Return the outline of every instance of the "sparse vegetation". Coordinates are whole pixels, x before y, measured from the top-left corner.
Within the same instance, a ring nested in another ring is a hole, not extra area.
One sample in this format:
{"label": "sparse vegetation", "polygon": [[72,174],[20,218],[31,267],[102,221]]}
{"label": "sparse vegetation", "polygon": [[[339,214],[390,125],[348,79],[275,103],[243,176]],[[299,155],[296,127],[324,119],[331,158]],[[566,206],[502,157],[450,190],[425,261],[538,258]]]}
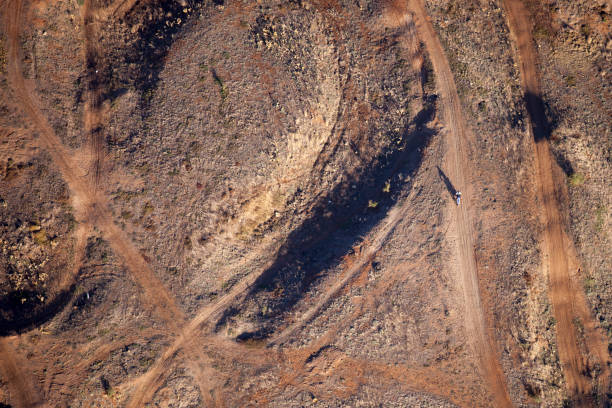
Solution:
{"label": "sparse vegetation", "polygon": [[568,85],[566,86],[575,87],[576,85],[576,79],[573,75],[569,74],[564,77],[565,83]]}
{"label": "sparse vegetation", "polygon": [[605,222],[605,218],[607,213],[607,209],[605,205],[602,205],[598,206],[595,212],[595,228],[598,232],[602,232],[604,230]]}
{"label": "sparse vegetation", "polygon": [[588,276],[584,278],[584,282],[583,285],[587,293],[592,293],[595,288],[596,282],[594,278],[589,276]]}
{"label": "sparse vegetation", "polygon": [[154,208],[152,204],[148,202],[143,206],[142,212],[142,216],[145,217],[149,215],[153,212]]}
{"label": "sparse vegetation", "polygon": [[155,88],[151,88],[153,87],[146,89],[142,94],[142,100],[145,102],[143,103],[149,104],[151,103],[155,95]]}
{"label": "sparse vegetation", "polygon": [[550,41],[551,34],[548,28],[548,27],[545,26],[541,24],[536,24],[534,28],[534,36],[536,40],[545,41]]}
{"label": "sparse vegetation", "polygon": [[49,239],[48,238],[45,230],[44,229],[40,229],[32,233],[32,235],[35,241],[38,245],[45,245],[49,243]]}
{"label": "sparse vegetation", "polygon": [[[55,293],[66,287],[68,303],[48,312],[19,338],[6,338],[7,351],[13,345],[48,404],[138,405],[165,406],[178,400],[187,407],[221,400],[229,406],[253,405],[371,405],[377,401],[399,406],[490,406],[492,394],[470,351],[476,336],[493,364],[506,351],[500,376],[515,403],[561,406],[564,382],[555,339],[566,320],[556,322],[540,266],[545,259],[536,194],[536,167],[521,86],[520,61],[539,61],[542,71],[553,65],[555,76],[541,81],[542,97],[554,115],[552,146],[563,150],[570,202],[560,206],[577,214],[588,235],[576,239],[594,247],[606,241],[608,217],[608,194],[601,186],[601,144],[608,134],[590,129],[596,118],[580,115],[582,107],[555,106],[566,100],[553,94],[556,86],[577,100],[608,71],[605,58],[597,59],[600,71],[590,72],[587,59],[569,67],[554,65],[556,56],[520,60],[506,21],[505,2],[425,2],[425,32],[418,11],[389,15],[388,2],[284,1],[246,7],[239,2],[215,0],[211,2],[91,2],[89,12],[104,24],[83,25],[75,3],[58,2],[24,11],[17,40],[28,61],[21,67],[29,87],[5,92],[8,103],[0,102],[0,156],[7,151],[0,166],[0,271],[0,316],[7,316],[5,304],[14,304],[17,311],[53,303]],[[585,43],[579,25],[591,23],[592,53],[602,53],[594,20],[565,15],[573,28],[541,19],[533,21],[542,56],[552,46],[563,57],[579,55]],[[601,257],[584,264],[584,286],[600,324],[606,329],[606,278],[597,267],[607,262]],[[58,148],[74,158],[46,149],[40,124],[49,123]],[[468,182],[467,212],[452,202],[452,194]],[[98,152],[103,154],[97,186],[88,165]],[[102,148],[86,139],[89,123],[102,135]],[[486,325],[474,329],[462,321],[471,314]],[[557,43],[554,27],[578,33],[561,36],[567,47]],[[592,322],[574,320],[572,328],[589,331]],[[589,103],[608,109],[607,101],[596,94]],[[279,343],[273,340],[292,325],[296,330]],[[595,191],[586,205],[572,196]],[[0,71],[6,65],[0,43]],[[478,263],[460,262],[467,254]],[[390,2],[398,7],[415,2]]]}
{"label": "sparse vegetation", "polygon": [[133,213],[131,211],[127,210],[123,210],[121,213],[121,218],[125,220],[128,220],[132,218],[133,217]]}
{"label": "sparse vegetation", "polygon": [[581,173],[576,173],[576,172],[569,176],[568,181],[571,186],[576,187],[580,186],[584,184],[585,178],[583,174]]}
{"label": "sparse vegetation", "polygon": [[189,236],[185,236],[184,241],[183,239],[183,244],[186,250],[191,250],[192,248],[192,241],[190,237]]}
{"label": "sparse vegetation", "polygon": [[228,95],[228,91],[225,85],[221,79],[214,70],[210,70],[213,76],[213,78],[219,89],[219,93],[223,102],[225,101]]}

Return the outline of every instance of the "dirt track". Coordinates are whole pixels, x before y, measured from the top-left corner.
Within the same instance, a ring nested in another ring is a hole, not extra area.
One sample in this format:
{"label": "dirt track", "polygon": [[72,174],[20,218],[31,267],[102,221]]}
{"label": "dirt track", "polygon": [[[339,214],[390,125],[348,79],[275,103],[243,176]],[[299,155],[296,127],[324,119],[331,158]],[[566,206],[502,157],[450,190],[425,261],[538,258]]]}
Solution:
{"label": "dirt track", "polygon": [[200,344],[205,344],[206,338],[198,336],[202,330],[203,326],[210,322],[213,317],[217,316],[229,307],[236,299],[246,294],[262,273],[266,268],[256,269],[231,288],[230,291],[211,304],[204,307],[199,311],[195,318],[181,329],[179,335],[169,348],[165,351],[148,372],[143,375],[138,381],[138,385],[128,404],[128,407],[141,407],[152,397],[154,393],[161,384],[161,380],[168,374],[168,369],[173,359],[179,351],[184,348],[193,353],[198,352],[199,348],[194,345],[194,339],[198,339]]}
{"label": "dirt track", "polygon": [[[143,289],[143,303],[151,307],[172,329],[181,326],[183,315],[176,305],[173,298],[155,275],[139,252],[129,241],[122,230],[114,223],[103,197],[95,192],[100,173],[101,159],[103,150],[99,138],[90,139],[94,154],[91,168],[93,169],[92,178],[88,181],[86,175],[81,175],[79,163],[75,162],[70,151],[64,147],[61,141],[55,133],[42,113],[31,88],[26,82],[22,74],[20,52],[20,32],[23,10],[23,0],[15,0],[6,5],[6,22],[8,42],[8,75],[11,87],[25,112],[36,127],[42,146],[46,149],[71,190],[73,204],[80,222],[86,224],[95,224],[102,232],[114,250],[124,261],[134,279]],[[2,368],[8,380],[16,402],[23,407],[34,406],[37,400],[36,394],[12,359],[2,356]],[[84,228],[77,228],[78,249],[75,258],[84,248]],[[88,130],[92,130],[96,122],[93,117],[88,122]],[[6,354],[4,345],[1,350]],[[89,97],[96,98],[95,93]],[[90,104],[96,102],[91,99]]]}
{"label": "dirt track", "polygon": [[[603,371],[600,377],[601,389],[605,390],[609,375],[607,348],[588,309],[582,289],[572,281],[570,269],[577,264],[573,245],[563,228],[559,199],[562,195],[557,189],[555,181],[555,170],[557,166],[551,154],[547,139],[548,132],[537,69],[537,56],[531,32],[530,17],[521,0],[505,0],[504,4],[506,11],[510,30],[514,38],[518,52],[521,80],[531,124],[531,132],[534,140],[538,175],[536,182],[540,201],[544,204],[541,216],[542,222],[545,227],[542,239],[543,267],[548,271],[550,296],[556,322],[558,352],[569,392],[578,406],[589,406],[594,402],[590,399],[591,391],[590,379],[584,375],[588,370],[579,347],[574,319],[580,317],[587,332],[586,340],[588,349],[598,361]],[[564,182],[558,179],[557,184]]]}
{"label": "dirt track", "polygon": [[91,153],[91,162],[89,170],[91,179],[92,190],[97,191],[100,180],[103,165],[104,153],[104,136],[102,130],[102,82],[98,77],[99,74],[96,63],[101,53],[99,49],[100,44],[97,38],[98,21],[94,17],[94,11],[90,0],[88,0],[84,3],[83,10],[83,25],[85,52],[84,58],[87,65],[87,93],[86,102],[84,108],[84,120],[85,130],[89,137]]}
{"label": "dirt track", "polygon": [[[70,188],[82,228],[77,229],[77,253],[81,253],[85,246],[88,226],[95,224],[100,228],[114,250],[123,260],[137,282],[144,290],[143,303],[152,305],[155,313],[164,319],[168,327],[178,333],[175,341],[143,377],[136,381],[137,389],[128,405],[139,408],[150,400],[170,370],[170,364],[180,351],[206,365],[207,359],[202,357],[202,347],[213,344],[220,349],[227,346],[223,340],[202,334],[203,327],[248,292],[265,267],[254,271],[232,287],[229,292],[201,310],[188,324],[173,298],[123,231],[114,222],[104,198],[97,188],[103,168],[104,138],[96,129],[102,121],[100,91],[96,88],[86,96],[85,133],[90,137],[91,161],[89,167],[77,163],[72,152],[63,145],[42,113],[30,85],[22,76],[19,35],[23,1],[15,0],[8,5],[9,51],[9,78],[16,95],[38,130],[42,146],[48,150]],[[474,254],[474,236],[473,223],[469,213],[471,192],[467,182],[472,172],[466,159],[466,144],[473,136],[464,120],[452,73],[442,47],[427,16],[421,0],[399,0],[408,2],[408,10],[414,13],[419,35],[424,43],[432,60],[442,104],[443,119],[448,131],[448,149],[445,169],[457,187],[464,192],[464,204],[452,210],[457,218],[455,233],[448,237],[457,241],[457,275],[462,290],[465,309],[465,326],[484,378],[488,381],[497,406],[511,406],[505,379],[481,304],[477,269]],[[581,396],[589,392],[590,384],[582,374],[585,364],[577,346],[573,320],[576,315],[590,319],[583,297],[572,288],[569,270],[573,261],[563,252],[569,242],[562,229],[552,171],[554,163],[545,140],[536,144],[540,177],[540,193],[546,206],[546,229],[543,248],[550,271],[552,299],[558,323],[559,348],[569,347],[563,367],[578,383],[572,387]],[[402,203],[391,211],[372,241],[339,281],[332,285],[306,314],[271,342],[279,344],[310,320],[371,261],[404,214]],[[20,371],[6,340],[0,338],[0,370],[9,383],[17,406],[36,406],[39,399],[35,390]],[[432,369],[430,379],[420,371],[387,373],[387,368],[369,369],[414,382],[413,387],[434,392],[453,382]],[[589,333],[589,349],[596,352],[604,368],[607,357],[605,347],[594,328],[592,318],[583,324]],[[213,370],[203,369],[195,363],[196,378],[203,393],[214,386]],[[528,54],[524,59],[533,64],[534,83],[523,80],[528,94],[540,95],[535,72],[535,54]],[[95,51],[92,25],[85,24],[85,48]],[[528,36],[519,46],[532,46]],[[232,354],[246,353],[244,349],[233,349]],[[91,18],[86,0],[85,18]],[[123,8],[124,1],[117,1],[117,9]],[[524,75],[525,65],[523,60],[520,71]],[[85,167],[90,169],[89,174],[82,174]],[[562,327],[573,338],[565,336]],[[213,400],[202,395],[211,405]],[[401,4],[405,14],[407,5]]]}
{"label": "dirt track", "polygon": [[182,314],[169,293],[150,268],[139,252],[129,241],[123,232],[114,222],[103,197],[99,197],[86,177],[81,176],[78,164],[72,159],[73,155],[62,144],[42,113],[32,91],[22,75],[19,52],[20,44],[19,38],[23,6],[22,0],[15,0],[7,5],[8,51],[8,74],[11,86],[24,110],[36,127],[43,147],[48,151],[71,191],[73,205],[81,222],[91,222],[98,226],[112,247],[124,261],[135,280],[144,289],[144,303],[152,305],[156,312],[173,327],[183,320]]}
{"label": "dirt track", "polygon": [[407,7],[414,15],[417,31],[429,54],[436,77],[436,84],[441,96],[443,120],[448,127],[448,151],[446,155],[446,167],[448,174],[459,190],[462,190],[464,199],[462,205],[456,208],[457,250],[458,273],[464,297],[466,329],[484,376],[490,385],[490,389],[498,407],[512,406],[509,396],[504,375],[500,365],[495,347],[488,332],[480,298],[477,270],[475,260],[473,238],[473,223],[468,212],[470,204],[471,188],[466,182],[469,178],[470,170],[466,152],[466,143],[473,137],[464,120],[460,103],[452,73],[440,42],[426,14],[422,0],[410,0]]}
{"label": "dirt track", "polygon": [[[66,149],[41,112],[33,92],[26,82],[22,74],[20,52],[20,32],[23,10],[23,1],[15,0],[6,5],[6,22],[8,41],[8,75],[11,86],[23,109],[37,129],[42,146],[46,149],[71,190],[73,205],[77,213],[77,217],[82,224],[94,224],[101,230],[113,249],[122,258],[137,284],[143,288],[143,303],[149,306],[172,328],[176,329],[182,325],[183,315],[176,305],[172,297],[150,268],[142,256],[126,237],[124,232],[114,223],[103,196],[98,193],[96,187],[99,181],[103,150],[101,136],[94,131],[99,119],[99,95],[95,90],[89,94],[88,107],[89,114],[86,120],[86,131],[91,135],[90,144],[93,152],[90,178],[81,174],[79,163],[75,162],[70,151]],[[11,364],[11,359],[2,358],[2,369],[7,372],[6,376],[15,395],[15,400],[20,406],[29,407],[35,403],[36,395],[20,373],[19,368],[16,364]],[[77,228],[77,247],[75,257],[84,249],[85,228]]]}
{"label": "dirt track", "polygon": [[39,406],[42,401],[36,389],[24,375],[22,371],[22,365],[15,360],[16,352],[10,345],[8,339],[0,338],[0,373],[4,379],[8,384],[11,395],[16,407],[21,408],[31,408]]}

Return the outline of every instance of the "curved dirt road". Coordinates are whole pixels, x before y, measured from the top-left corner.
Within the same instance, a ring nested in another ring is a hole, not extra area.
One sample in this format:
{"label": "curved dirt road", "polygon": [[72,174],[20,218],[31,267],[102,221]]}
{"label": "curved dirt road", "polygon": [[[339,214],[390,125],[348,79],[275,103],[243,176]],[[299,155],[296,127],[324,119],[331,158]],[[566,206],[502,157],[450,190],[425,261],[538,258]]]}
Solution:
{"label": "curved dirt road", "polygon": [[607,348],[589,311],[582,289],[571,280],[570,265],[576,265],[574,245],[563,230],[558,191],[555,185],[554,172],[556,163],[552,156],[548,143],[548,131],[537,70],[537,56],[531,32],[530,17],[521,0],[505,0],[504,4],[510,30],[516,44],[520,69],[521,80],[527,106],[535,148],[538,177],[536,181],[539,197],[543,205],[541,217],[545,227],[542,238],[543,266],[549,275],[549,293],[556,321],[558,353],[570,395],[577,406],[590,406],[594,403],[591,398],[592,391],[591,380],[585,376],[588,371],[579,346],[574,319],[577,317],[581,319],[586,330],[586,343],[588,349],[598,361],[602,371],[600,375],[600,389],[606,390],[609,379],[608,357]]}
{"label": "curved dirt road", "polygon": [[213,317],[217,316],[227,309],[235,301],[242,296],[246,295],[255,283],[267,266],[261,269],[256,269],[241,280],[227,293],[211,304],[202,308],[194,318],[190,321],[180,330],[180,334],[155,363],[138,381],[138,385],[127,406],[129,408],[138,408],[142,406],[151,399],[157,389],[161,384],[164,376],[168,375],[170,366],[173,359],[181,349],[186,349],[193,353],[198,353],[202,350],[195,342],[196,338],[202,345],[204,342],[203,338],[198,336],[203,326],[210,322]]}
{"label": "curved dirt road", "polygon": [[474,237],[473,224],[467,211],[470,204],[470,189],[465,176],[470,174],[469,161],[465,159],[464,145],[472,135],[465,123],[453,76],[440,42],[426,13],[422,0],[408,0],[407,5],[409,11],[413,13],[418,33],[428,52],[435,74],[437,87],[440,94],[444,121],[448,128],[448,151],[446,155],[446,170],[456,186],[465,193],[462,205],[456,208],[457,246],[457,259],[465,309],[465,326],[484,378],[489,383],[490,391],[494,398],[496,407],[507,407],[512,406],[505,379],[494,344],[488,332],[480,298],[477,270],[474,252],[473,235]]}
{"label": "curved dirt road", "polygon": [[[123,232],[114,222],[103,197],[97,196],[95,187],[100,161],[94,158],[94,166],[93,183],[89,183],[81,174],[78,164],[74,161],[72,153],[66,149],[45,118],[22,73],[20,53],[20,33],[24,8],[22,0],[13,0],[4,5],[5,14],[4,18],[7,36],[8,78],[15,95],[24,111],[36,127],[42,145],[51,157],[71,191],[72,201],[80,221],[89,224],[96,224],[101,230],[113,249],[122,258],[136,282],[143,290],[143,303],[149,306],[172,328],[180,327],[185,319],[170,294]],[[6,341],[1,338],[0,351],[2,355],[0,362],[0,369],[9,383],[13,402],[17,406],[29,407],[34,406],[40,401],[32,385],[28,382],[13,358],[13,352],[6,349]],[[92,142],[93,151],[102,152],[101,148]]]}

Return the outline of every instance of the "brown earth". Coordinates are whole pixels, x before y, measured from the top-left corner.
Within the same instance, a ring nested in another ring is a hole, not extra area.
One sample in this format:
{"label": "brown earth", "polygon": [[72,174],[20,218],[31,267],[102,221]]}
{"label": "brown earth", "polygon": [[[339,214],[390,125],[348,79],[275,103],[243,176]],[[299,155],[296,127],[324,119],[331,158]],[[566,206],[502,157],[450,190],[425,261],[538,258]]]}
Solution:
{"label": "brown earth", "polygon": [[11,346],[7,339],[3,339],[0,343],[0,357],[2,361],[1,369],[1,373],[3,377],[8,384],[11,395],[11,399],[17,406],[24,407],[34,407],[39,406],[42,401],[41,397],[29,378],[24,373],[20,366],[23,362],[16,362],[16,352]]}
{"label": "brown earth", "polygon": [[531,123],[532,135],[536,144],[536,160],[538,167],[538,183],[540,198],[543,206],[542,222],[545,226],[542,245],[544,265],[549,277],[550,285],[550,296],[557,323],[557,334],[559,355],[571,397],[577,406],[590,406],[594,405],[591,379],[586,376],[585,357],[579,347],[575,319],[580,317],[586,330],[587,353],[593,353],[602,371],[599,375],[599,389],[606,390],[610,381],[609,356],[602,335],[587,306],[583,291],[572,279],[570,268],[577,268],[578,263],[575,258],[575,250],[563,228],[559,201],[564,195],[557,186],[562,183],[558,176],[560,172],[556,167],[548,145],[549,132],[537,72],[537,62],[531,30],[529,13],[520,0],[504,2],[508,16],[510,29],[514,35],[519,56],[521,77]]}
{"label": "brown earth", "polygon": [[470,174],[469,161],[463,160],[465,156],[463,142],[473,137],[465,122],[450,67],[432,25],[429,23],[422,3],[418,1],[408,2],[410,10],[414,13],[420,36],[430,55],[443,105],[443,118],[449,126],[450,146],[446,162],[448,174],[465,196],[464,205],[457,207],[457,228],[459,271],[466,309],[466,327],[470,337],[474,336],[473,345],[485,378],[490,382],[497,406],[511,406],[511,401],[505,384],[505,380],[487,329],[482,309],[474,251],[473,237],[474,233],[471,219],[466,209],[470,204],[471,190],[464,174]]}
{"label": "brown earth", "polygon": [[[143,1],[27,2],[13,0],[0,3],[3,19],[0,41],[0,162],[1,248],[7,259],[1,261],[0,301],[12,308],[3,311],[0,347],[0,406],[168,406],[605,406],[609,388],[609,354],[579,282],[579,264],[602,258],[576,246],[565,231],[575,213],[567,214],[568,190],[548,144],[553,126],[538,77],[538,54],[531,35],[530,15],[546,16],[552,25],[536,24],[537,34],[557,24],[539,2],[491,2],[438,0],[253,2],[237,1]],[[457,189],[464,194],[458,207],[451,198]],[[50,193],[39,194],[40,185],[48,185]]]}

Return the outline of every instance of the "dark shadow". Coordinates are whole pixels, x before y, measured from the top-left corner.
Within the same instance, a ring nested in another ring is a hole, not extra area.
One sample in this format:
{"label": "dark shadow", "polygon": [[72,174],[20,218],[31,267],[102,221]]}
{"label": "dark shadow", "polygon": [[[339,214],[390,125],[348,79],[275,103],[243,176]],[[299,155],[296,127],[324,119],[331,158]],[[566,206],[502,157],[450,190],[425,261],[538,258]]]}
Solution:
{"label": "dark shadow", "polygon": [[[54,294],[46,292],[40,290],[40,286],[29,290],[10,291],[0,298],[0,336],[14,335],[40,327],[66,310],[70,312],[67,320],[71,321],[77,314],[82,313],[96,300],[101,299],[105,283],[98,281],[91,285],[86,283],[93,277],[88,272],[89,268],[102,266],[95,264],[88,266],[84,266],[80,268],[78,273],[69,287]],[[83,259],[91,260],[93,244],[89,242]],[[40,295],[50,300],[42,304],[39,299]],[[80,290],[76,291],[78,286]]]}
{"label": "dark shadow", "polygon": [[[132,42],[132,47],[122,52],[120,58],[124,60],[123,66],[128,67],[133,66],[138,67],[127,72],[111,72],[113,85],[110,89],[125,87],[132,84],[141,92],[141,105],[147,109],[151,101],[151,95],[157,87],[159,80],[159,75],[165,65],[166,57],[170,48],[177,38],[178,34],[184,30],[188,31],[190,26],[198,19],[185,14],[184,10],[193,9],[191,16],[197,16],[201,5],[206,3],[199,0],[187,1],[187,6],[182,5],[180,1],[163,1],[159,0],[152,3],[143,1],[124,17],[128,26],[139,24],[139,16],[150,14],[151,18],[142,28],[139,32],[140,40]],[[167,26],[167,15],[181,17],[185,22],[181,25]],[[217,0],[216,4],[223,4]],[[148,114],[145,109],[144,115]]]}
{"label": "dark shadow", "polygon": [[[360,172],[339,185],[319,200],[310,217],[292,232],[279,250],[275,261],[254,284],[243,305],[260,296],[265,297],[266,313],[259,316],[264,327],[254,333],[243,333],[240,337],[266,338],[271,332],[278,316],[288,312],[303,296],[306,291],[323,273],[341,262],[342,257],[353,252],[353,248],[383,219],[408,187],[405,180],[419,168],[422,158],[422,149],[428,145],[435,131],[425,126],[435,117],[435,97],[426,99],[425,106],[404,129],[400,145],[395,149],[382,154],[370,162],[364,163]],[[239,305],[227,310],[216,325],[221,326],[228,318],[239,313]],[[390,179],[393,191],[386,193],[381,190]],[[373,209],[367,204],[372,200],[379,204]]]}
{"label": "dark shadow", "polygon": [[[537,143],[551,140],[552,132],[556,128],[558,120],[558,116],[542,99],[539,95],[527,92],[525,95],[525,100],[527,107],[527,111],[531,121],[534,140]],[[569,161],[561,154],[555,154],[555,160],[567,176],[571,176],[574,172],[573,167]]]}
{"label": "dark shadow", "polygon": [[440,177],[444,183],[447,189],[447,190],[453,199],[455,198],[455,195],[457,191],[454,187],[449,179],[442,170],[439,166],[436,166]]}
{"label": "dark shadow", "polygon": [[[134,88],[141,92],[141,106],[145,108],[149,106],[150,100],[159,80],[159,75],[165,64],[167,54],[180,32],[188,29],[197,19],[200,7],[207,3],[200,0],[176,1],[153,0],[146,2],[138,2],[127,14],[107,27],[102,27],[98,33],[101,44],[86,52],[86,73],[77,81],[78,88],[76,99],[77,103],[82,101],[84,90],[99,90],[92,104],[95,109],[105,100],[117,98],[128,90]],[[116,25],[131,27],[140,27],[134,38],[118,38],[117,33],[125,34]],[[168,16],[181,17],[183,24],[168,24]],[[89,24],[94,22],[92,17],[84,23]],[[123,41],[120,46],[116,45],[118,40]],[[222,4],[222,1],[216,0],[216,4]]]}
{"label": "dark shadow", "polygon": [[[68,289],[57,294],[51,301],[44,304],[40,303],[37,296],[38,294],[32,291],[14,291],[5,296],[0,299],[0,336],[14,335],[37,327],[49,321],[65,308],[68,303],[72,300],[76,287],[73,283]],[[26,298],[26,302],[21,301]]]}
{"label": "dark shadow", "polygon": [[557,163],[563,171],[568,177],[574,174],[575,172],[572,165],[566,157],[561,152],[557,152],[555,155],[555,159]]}
{"label": "dark shadow", "polygon": [[532,125],[533,136],[536,143],[545,140],[549,140],[551,135],[551,126],[547,118],[546,113],[545,104],[540,96],[529,92],[527,92],[524,99],[527,107],[527,111]]}

